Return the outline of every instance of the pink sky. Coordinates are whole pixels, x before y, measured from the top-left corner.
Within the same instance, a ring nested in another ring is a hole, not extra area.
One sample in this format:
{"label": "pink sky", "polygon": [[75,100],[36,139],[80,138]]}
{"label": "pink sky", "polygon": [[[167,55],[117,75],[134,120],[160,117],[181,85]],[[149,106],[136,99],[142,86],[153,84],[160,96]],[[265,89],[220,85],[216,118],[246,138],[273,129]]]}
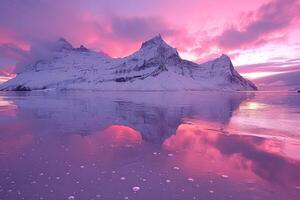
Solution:
{"label": "pink sky", "polygon": [[234,64],[241,73],[251,79],[283,73],[300,72],[300,36],[300,0],[253,0],[249,1],[231,0],[213,0],[209,1],[199,0],[174,0],[109,0],[92,0],[88,1],[80,0],[1,0],[0,5],[0,69],[2,76],[6,75],[18,61],[22,60],[34,46],[57,37],[63,37],[69,41],[75,46],[82,44],[96,51],[102,51],[114,57],[126,56],[139,48],[142,42],[160,33],[168,43],[177,48],[183,58],[200,62],[216,57],[223,53],[228,54],[232,59]]}

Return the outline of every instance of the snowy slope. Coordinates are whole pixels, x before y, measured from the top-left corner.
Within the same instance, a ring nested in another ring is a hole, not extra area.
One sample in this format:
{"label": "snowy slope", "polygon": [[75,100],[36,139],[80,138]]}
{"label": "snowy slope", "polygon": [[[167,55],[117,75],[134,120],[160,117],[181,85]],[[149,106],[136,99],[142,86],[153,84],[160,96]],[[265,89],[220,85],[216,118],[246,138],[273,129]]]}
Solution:
{"label": "snowy slope", "polygon": [[101,53],[91,51],[82,46],[79,48],[75,48],[63,39],[58,40],[53,46],[51,50],[51,55],[25,67],[16,77],[4,83],[0,86],[0,90],[27,90],[50,89],[89,89],[112,90],[212,90],[257,90],[254,84],[240,76],[233,68],[230,58],[224,55],[216,59],[203,64],[197,64],[180,58],[176,49],[169,46],[159,35],[143,43],[140,49],[131,55],[124,58],[113,58]]}

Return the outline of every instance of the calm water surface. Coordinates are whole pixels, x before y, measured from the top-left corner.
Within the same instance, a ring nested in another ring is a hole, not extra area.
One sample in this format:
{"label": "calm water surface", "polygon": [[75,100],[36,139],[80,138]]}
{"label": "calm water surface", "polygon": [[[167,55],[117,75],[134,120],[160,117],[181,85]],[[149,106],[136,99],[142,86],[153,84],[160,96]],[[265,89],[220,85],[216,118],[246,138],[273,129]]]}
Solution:
{"label": "calm water surface", "polygon": [[291,93],[248,93],[158,92],[132,92],[124,93],[102,92],[45,92],[13,93],[0,93],[0,200],[26,199],[31,200],[109,199],[172,200],[196,199],[203,200],[211,199],[256,200],[300,200],[300,95]]}

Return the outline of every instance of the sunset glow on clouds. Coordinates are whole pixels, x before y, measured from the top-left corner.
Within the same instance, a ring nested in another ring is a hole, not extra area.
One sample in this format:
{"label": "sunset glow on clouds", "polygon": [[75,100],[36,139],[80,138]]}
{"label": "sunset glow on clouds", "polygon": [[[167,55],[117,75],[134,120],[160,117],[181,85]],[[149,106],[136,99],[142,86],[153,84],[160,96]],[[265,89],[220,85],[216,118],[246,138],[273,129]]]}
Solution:
{"label": "sunset glow on clouds", "polygon": [[216,57],[223,53],[228,54],[232,59],[234,64],[241,73],[248,74],[248,78],[253,78],[285,72],[300,71],[300,57],[298,53],[300,49],[300,0],[254,0],[250,1],[228,0],[222,1],[218,0],[208,1],[201,0],[179,1],[167,0],[142,0],[138,1],[132,0],[93,0],[89,1],[77,0],[1,0],[0,5],[0,70],[2,75],[6,72],[11,72],[14,65],[27,56],[31,48],[44,42],[59,37],[64,37],[75,46],[82,44],[96,51],[102,51],[114,57],[125,56],[137,50],[142,42],[160,33],[168,43],[177,48],[182,57],[200,62]]}

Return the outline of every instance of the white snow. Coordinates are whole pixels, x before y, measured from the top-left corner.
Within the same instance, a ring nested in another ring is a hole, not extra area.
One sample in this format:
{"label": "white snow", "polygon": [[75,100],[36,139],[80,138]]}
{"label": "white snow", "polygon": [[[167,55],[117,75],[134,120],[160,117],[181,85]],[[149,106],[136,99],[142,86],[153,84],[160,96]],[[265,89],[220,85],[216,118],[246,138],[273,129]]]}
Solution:
{"label": "white snow", "polygon": [[181,59],[176,50],[167,44],[160,35],[143,43],[141,48],[136,52],[129,56],[122,58],[112,58],[100,53],[88,50],[83,47],[77,48],[73,48],[69,43],[62,39],[60,39],[52,50],[51,56],[41,59],[26,67],[14,78],[4,83],[0,86],[0,90],[25,90],[48,89],[78,89],[101,90],[213,90],[254,90],[255,86],[249,81],[241,77],[234,69],[228,56],[222,55],[221,57],[203,64],[198,64]]}

